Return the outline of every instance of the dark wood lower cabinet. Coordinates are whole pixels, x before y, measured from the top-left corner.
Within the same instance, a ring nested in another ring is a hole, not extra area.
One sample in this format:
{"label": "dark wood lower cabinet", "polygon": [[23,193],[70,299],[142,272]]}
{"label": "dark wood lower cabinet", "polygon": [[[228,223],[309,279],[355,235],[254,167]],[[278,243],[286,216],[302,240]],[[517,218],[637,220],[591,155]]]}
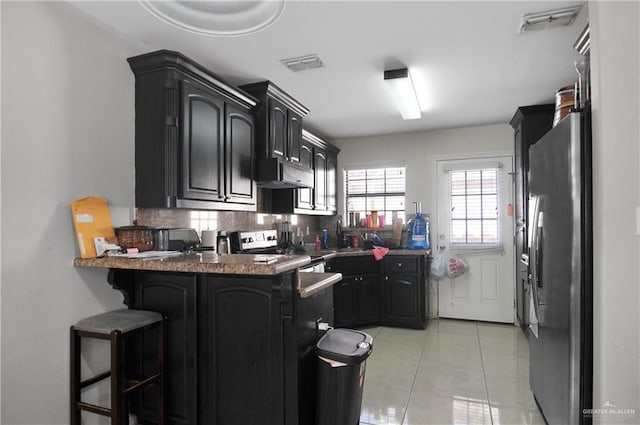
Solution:
{"label": "dark wood lower cabinet", "polygon": [[391,326],[407,327],[411,328],[424,329],[426,325],[428,298],[428,292],[426,287],[427,271],[427,260],[425,256],[385,256],[384,261],[384,278],[383,283],[384,291],[384,305],[383,324]]}
{"label": "dark wood lower cabinet", "polygon": [[[306,298],[300,298],[297,291],[297,273],[292,272],[274,276],[243,276],[137,271],[120,271],[109,275],[112,285],[123,292],[128,307],[159,311],[168,319],[167,343],[168,385],[168,425],[312,425],[315,416],[316,374],[315,344],[321,335],[316,324],[325,321],[333,326],[333,290],[329,288]],[[156,424],[155,394],[148,390],[131,408],[141,424]]]}
{"label": "dark wood lower cabinet", "polygon": [[385,276],[384,284],[384,323],[388,325],[403,326],[414,326],[419,321],[418,314],[418,277],[410,275],[392,275],[390,276]]}
{"label": "dark wood lower cabinet", "polygon": [[[169,390],[167,401],[168,425],[197,424],[197,394],[198,372],[197,349],[197,300],[198,280],[197,276],[185,274],[153,273],[137,273],[132,308],[144,309],[161,312],[167,319],[167,363],[168,369],[167,386]],[[136,413],[140,421],[153,423],[157,422],[155,394],[151,391],[145,391],[142,396]]]}
{"label": "dark wood lower cabinet", "polygon": [[427,255],[387,255],[382,261],[376,262],[372,256],[334,258],[328,265],[328,270],[332,272],[342,272],[343,280],[334,286],[335,327],[354,327],[379,324],[389,326],[424,329],[426,325],[428,299],[427,282]]}

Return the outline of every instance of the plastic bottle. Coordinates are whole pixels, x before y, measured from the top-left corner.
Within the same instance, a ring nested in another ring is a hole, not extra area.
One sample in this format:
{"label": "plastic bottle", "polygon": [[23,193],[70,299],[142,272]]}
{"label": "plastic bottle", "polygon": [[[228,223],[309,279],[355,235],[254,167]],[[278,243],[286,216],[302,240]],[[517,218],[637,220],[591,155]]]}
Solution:
{"label": "plastic bottle", "polygon": [[315,250],[318,251],[321,249],[321,244],[320,235],[318,234],[316,234],[315,245]]}
{"label": "plastic bottle", "polygon": [[327,229],[323,229],[322,234],[322,249],[328,249],[328,231]]}
{"label": "plastic bottle", "polygon": [[416,206],[416,214],[414,218],[409,221],[407,225],[408,239],[408,249],[425,250],[430,248],[429,239],[429,231],[427,221],[422,215],[421,206],[421,202],[413,202]]}

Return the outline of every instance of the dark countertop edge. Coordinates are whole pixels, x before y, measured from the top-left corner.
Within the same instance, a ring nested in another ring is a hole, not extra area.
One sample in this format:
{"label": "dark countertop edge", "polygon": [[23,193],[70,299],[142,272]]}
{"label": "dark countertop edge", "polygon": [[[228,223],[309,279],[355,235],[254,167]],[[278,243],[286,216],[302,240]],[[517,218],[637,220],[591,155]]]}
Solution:
{"label": "dark countertop edge", "polygon": [[301,298],[306,298],[324,290],[328,287],[334,285],[342,280],[342,273],[306,273],[298,273],[298,291]]}

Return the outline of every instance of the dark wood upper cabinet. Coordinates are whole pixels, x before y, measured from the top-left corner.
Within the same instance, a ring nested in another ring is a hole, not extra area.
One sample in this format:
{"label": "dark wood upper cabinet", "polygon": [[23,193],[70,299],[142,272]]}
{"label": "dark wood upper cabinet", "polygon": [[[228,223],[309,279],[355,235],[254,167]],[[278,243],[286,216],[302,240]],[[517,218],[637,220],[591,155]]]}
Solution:
{"label": "dark wood upper cabinet", "polygon": [[312,215],[332,215],[337,213],[337,160],[339,149],[304,129],[302,133],[300,164],[306,166],[310,164],[314,177],[314,188],[281,189],[272,191],[272,208],[274,213],[290,213]]}
{"label": "dark wood upper cabinet", "polygon": [[321,211],[326,210],[327,204],[327,164],[326,151],[319,149],[314,149],[314,170],[315,174],[314,197],[314,209]]}
{"label": "dark wood upper cabinet", "polygon": [[[522,254],[528,254],[528,189],[529,147],[542,137],[552,127],[555,105],[551,104],[518,107],[510,123],[514,130],[515,182],[515,201],[514,210],[516,229],[515,237],[516,253],[516,266],[518,270],[522,268],[521,262]],[[527,282],[528,270],[517,274],[516,289],[516,311],[518,320],[523,327],[528,326],[528,311],[527,296],[528,286]]]}
{"label": "dark wood upper cabinet", "polygon": [[287,160],[288,148],[287,150],[288,136],[288,130],[287,126],[288,120],[286,107],[280,102],[274,99],[268,99],[269,114],[268,118],[269,132],[269,140],[267,140],[268,145],[266,148],[266,153],[272,157],[281,157]]}
{"label": "dark wood upper cabinet", "polygon": [[250,113],[234,105],[227,105],[226,114],[226,145],[226,160],[225,169],[229,171],[226,174],[226,201],[238,204],[254,205],[256,198],[256,187],[253,180],[254,144],[245,141],[255,139],[254,117]]}
{"label": "dark wood upper cabinet", "polygon": [[256,163],[256,179],[259,186],[271,189],[294,188],[304,187],[312,188],[314,184],[311,164],[301,158],[304,154],[302,147],[303,142],[302,137],[303,119],[310,110],[270,81],[265,81],[241,86],[241,89],[256,97],[259,101],[256,116],[256,144],[257,148]]}
{"label": "dark wood upper cabinet", "polygon": [[302,139],[302,116],[293,111],[289,111],[287,128],[289,133],[288,136],[288,146],[287,150],[288,154],[288,159],[293,162],[300,162]]}
{"label": "dark wood upper cabinet", "polygon": [[184,80],[182,84],[182,116],[181,171],[181,190],[179,195],[183,199],[206,200],[217,201],[224,198],[223,162],[224,156],[224,102],[216,97],[212,91],[203,86]]}
{"label": "dark wood upper cabinet", "polygon": [[256,97],[260,102],[257,113],[257,127],[258,131],[257,138],[258,155],[265,158],[280,158],[288,162],[299,163],[302,138],[302,118],[308,114],[309,109],[271,82],[265,81],[241,86],[241,89]]}
{"label": "dark wood upper cabinet", "polygon": [[225,82],[212,72],[178,52],[162,50],[127,59],[136,77],[135,88],[135,146],[136,206],[144,208],[187,208],[256,211],[256,191],[254,179],[255,120],[252,113],[258,102],[255,98]]}

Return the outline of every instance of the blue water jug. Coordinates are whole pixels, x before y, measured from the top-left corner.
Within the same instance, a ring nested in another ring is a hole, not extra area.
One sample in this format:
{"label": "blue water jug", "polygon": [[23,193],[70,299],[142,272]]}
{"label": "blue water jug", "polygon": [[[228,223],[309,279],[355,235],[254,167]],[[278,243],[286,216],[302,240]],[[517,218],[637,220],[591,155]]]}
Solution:
{"label": "blue water jug", "polygon": [[421,206],[421,202],[413,202],[416,206],[416,214],[414,218],[409,221],[407,225],[408,239],[408,249],[422,250],[426,250],[430,248],[429,237],[429,230],[428,219],[422,216]]}

